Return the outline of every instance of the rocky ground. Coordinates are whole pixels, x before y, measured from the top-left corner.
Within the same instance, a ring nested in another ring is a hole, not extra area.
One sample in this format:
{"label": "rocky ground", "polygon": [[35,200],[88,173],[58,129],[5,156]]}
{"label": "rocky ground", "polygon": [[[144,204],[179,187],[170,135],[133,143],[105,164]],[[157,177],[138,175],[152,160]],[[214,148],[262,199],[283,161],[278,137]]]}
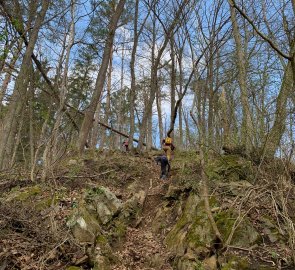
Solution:
{"label": "rocky ground", "polygon": [[219,156],[212,156],[206,167],[206,172],[209,178],[210,206],[216,224],[222,235],[223,245],[217,248],[213,231],[205,210],[197,154],[192,152],[184,152],[176,153],[170,178],[164,181],[159,179],[160,168],[154,163],[153,158],[156,152],[143,156],[115,152],[111,153],[96,152],[89,153],[82,159],[66,158],[46,183],[30,182],[26,171],[10,172],[3,172],[0,177],[0,269],[65,269],[69,270],[82,269],[110,270],[121,269],[177,269],[181,270],[200,269],[214,270],[273,269],[294,269],[294,249],[295,245],[294,216],[295,194],[290,165],[281,161],[264,162],[258,165],[237,155]]}

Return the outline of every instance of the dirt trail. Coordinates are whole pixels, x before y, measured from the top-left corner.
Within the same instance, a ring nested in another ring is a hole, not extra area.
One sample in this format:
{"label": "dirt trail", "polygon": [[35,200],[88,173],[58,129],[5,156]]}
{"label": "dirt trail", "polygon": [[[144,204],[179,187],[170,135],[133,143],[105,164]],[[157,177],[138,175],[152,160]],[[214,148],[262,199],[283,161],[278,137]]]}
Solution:
{"label": "dirt trail", "polygon": [[159,167],[152,163],[151,168],[149,173],[150,177],[149,181],[144,181],[147,194],[140,220],[140,224],[138,224],[137,228],[131,227],[127,228],[126,238],[122,249],[115,254],[120,258],[120,263],[112,268],[112,270],[149,270],[153,269],[162,270],[173,270],[169,262],[169,251],[168,253],[165,246],[162,242],[162,236],[155,234],[152,230],[152,222],[156,214],[157,210],[163,201],[164,200],[164,196],[168,188],[171,181],[171,178],[164,180],[159,179]]}

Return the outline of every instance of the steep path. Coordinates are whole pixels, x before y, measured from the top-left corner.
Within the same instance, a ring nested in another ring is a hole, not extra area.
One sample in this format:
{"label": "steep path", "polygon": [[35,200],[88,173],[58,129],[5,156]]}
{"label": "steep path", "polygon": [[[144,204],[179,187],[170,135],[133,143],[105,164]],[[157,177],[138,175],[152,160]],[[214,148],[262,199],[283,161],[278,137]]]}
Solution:
{"label": "steep path", "polygon": [[111,269],[114,270],[132,270],[130,269],[139,270],[149,270],[153,269],[162,270],[173,270],[169,262],[169,255],[162,241],[163,237],[153,232],[152,227],[152,222],[156,215],[157,210],[163,201],[164,200],[164,196],[168,188],[172,178],[165,180],[159,180],[159,166],[151,162],[149,173],[149,182],[147,178],[142,183],[147,194],[141,215],[136,227],[128,227],[125,240],[123,246],[115,254],[120,258],[120,262]]}

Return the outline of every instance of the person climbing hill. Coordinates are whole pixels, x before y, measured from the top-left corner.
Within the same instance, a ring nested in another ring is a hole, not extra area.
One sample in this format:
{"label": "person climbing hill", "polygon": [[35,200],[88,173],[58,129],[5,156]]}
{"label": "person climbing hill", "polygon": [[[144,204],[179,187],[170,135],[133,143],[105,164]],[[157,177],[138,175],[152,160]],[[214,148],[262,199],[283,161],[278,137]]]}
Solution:
{"label": "person climbing hill", "polygon": [[169,162],[171,161],[173,152],[175,148],[175,147],[172,142],[172,138],[169,136],[166,137],[166,138],[162,140],[162,148],[165,152],[166,155]]}
{"label": "person climbing hill", "polygon": [[129,150],[129,142],[127,138],[122,144],[125,148],[125,151],[128,152]]}
{"label": "person climbing hill", "polygon": [[163,155],[161,156],[159,156],[155,158],[155,160],[158,166],[159,162],[161,166],[161,172],[160,179],[164,179],[168,178],[168,175],[170,171],[170,165],[167,157]]}

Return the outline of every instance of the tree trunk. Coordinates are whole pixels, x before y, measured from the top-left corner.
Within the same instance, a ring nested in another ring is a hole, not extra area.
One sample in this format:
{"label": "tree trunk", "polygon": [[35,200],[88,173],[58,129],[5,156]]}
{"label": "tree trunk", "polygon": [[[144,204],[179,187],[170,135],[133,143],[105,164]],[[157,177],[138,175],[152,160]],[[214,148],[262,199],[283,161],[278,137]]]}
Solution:
{"label": "tree trunk", "polygon": [[246,153],[250,153],[252,146],[252,141],[254,130],[248,98],[247,88],[246,71],[246,58],[242,43],[238,25],[236,17],[235,8],[233,7],[232,0],[228,0],[230,5],[230,9],[231,19],[233,27],[233,33],[236,45],[237,63],[239,73],[238,74],[238,83],[239,81],[242,108],[243,116],[242,120],[241,135],[241,140],[244,145],[246,149]]}
{"label": "tree trunk", "polygon": [[13,55],[8,67],[7,72],[3,81],[0,94],[0,102],[1,106],[7,90],[9,84],[11,80],[12,73],[16,63],[17,59],[18,59],[21,52],[21,48],[23,43],[22,39],[20,40],[19,40],[17,48],[13,51]]}
{"label": "tree trunk", "polygon": [[34,70],[32,70],[31,78],[30,83],[30,87],[29,106],[29,130],[30,148],[30,164],[31,168],[32,168],[34,160],[35,147],[35,143],[34,124],[34,115],[33,106],[35,91],[35,85]]}
{"label": "tree trunk", "polygon": [[96,107],[100,99],[102,91],[104,86],[106,74],[112,50],[115,33],[119,19],[123,11],[126,0],[120,0],[112,17],[110,23],[109,28],[109,32],[107,37],[103,55],[102,61],[97,78],[94,92],[92,97],[88,108],[85,113],[79,135],[78,143],[77,144],[80,155],[83,153],[84,147],[87,141],[88,136],[93,124],[93,119]]}
{"label": "tree trunk", "polygon": [[74,43],[75,29],[75,6],[74,1],[71,1],[71,21],[69,35],[68,43],[66,47],[65,63],[64,70],[60,87],[61,90],[59,96],[59,100],[60,102],[59,107],[55,115],[56,120],[53,127],[51,137],[49,141],[46,145],[45,150],[46,155],[44,155],[45,159],[44,160],[44,166],[42,174],[42,180],[44,181],[47,176],[48,171],[52,168],[52,163],[58,159],[58,153],[60,149],[60,144],[58,148],[59,141],[58,137],[59,133],[59,129],[62,123],[62,119],[64,114],[64,109],[67,92],[67,83],[70,55],[71,49]]}
{"label": "tree trunk", "polygon": [[219,100],[220,107],[220,111],[221,117],[220,116],[222,132],[221,136],[221,140],[223,145],[230,145],[230,141],[229,130],[228,113],[227,108],[228,104],[227,101],[226,92],[224,88],[222,88],[222,91]]}
{"label": "tree trunk", "polygon": [[130,115],[130,120],[129,145],[130,149],[133,149],[133,144],[132,140],[134,136],[135,130],[135,117],[134,113],[135,109],[136,92],[136,88],[135,67],[135,59],[137,50],[139,35],[141,33],[137,33],[138,18],[139,4],[139,0],[136,0],[135,5],[134,26],[134,35],[133,33],[134,39],[133,46],[131,56],[130,67],[131,79],[130,100],[130,111],[129,109]]}
{"label": "tree trunk", "polygon": [[43,0],[41,9],[37,16],[34,26],[32,30],[29,42],[25,52],[20,71],[16,80],[14,90],[11,98],[11,102],[9,103],[7,113],[4,120],[3,124],[3,128],[0,134],[0,168],[2,168],[6,165],[5,162],[5,158],[11,155],[12,148],[10,143],[7,142],[11,141],[11,143],[14,139],[15,132],[18,124],[18,121],[21,115],[25,100],[28,86],[29,82],[29,70],[28,68],[31,64],[31,56],[33,52],[38,36],[39,31],[49,5],[49,1]]}
{"label": "tree trunk", "polygon": [[138,149],[140,152],[142,149],[143,143],[145,135],[144,131],[144,127],[146,127],[147,126],[148,118],[151,114],[152,113],[152,109],[155,98],[156,92],[158,88],[157,75],[158,66],[159,66],[161,58],[166,47],[173,34],[173,32],[176,26],[179,22],[179,18],[184,8],[190,0],[184,0],[181,4],[175,15],[172,22],[168,28],[165,32],[165,36],[161,48],[159,48],[157,56],[155,59],[151,69],[151,88],[150,95],[146,109],[143,116],[142,123],[140,130],[140,134],[139,138]]}
{"label": "tree trunk", "polygon": [[[180,99],[183,93],[183,68],[182,64],[183,54],[183,49],[182,47],[179,51],[179,55],[178,59],[179,65],[179,99]],[[181,101],[178,108],[179,112],[179,141],[178,145],[179,149],[182,149],[183,145],[183,126],[182,115],[183,117],[182,110],[182,101]]]}
{"label": "tree trunk", "polygon": [[281,89],[277,98],[277,102],[276,107],[274,124],[267,138],[266,149],[266,153],[270,155],[270,156],[274,156],[277,149],[279,145],[285,130],[286,125],[287,113],[287,100],[291,93],[294,88],[294,81],[292,77],[292,69],[291,64],[289,61],[284,74]]}
{"label": "tree trunk", "polygon": [[162,141],[164,134],[163,126],[162,115],[162,106],[161,102],[162,104],[161,95],[161,91],[160,86],[156,94],[156,98],[157,108],[158,116],[159,132],[159,138],[160,142]]}
{"label": "tree trunk", "polygon": [[[111,95],[112,81],[112,77],[113,59],[113,47],[111,50],[111,55],[110,55],[108,71],[107,80],[107,89],[106,102],[105,115],[104,122],[107,123],[109,122],[111,111],[110,112],[111,106]],[[104,149],[103,148],[106,142],[106,138],[107,134],[106,133],[106,129],[103,128],[102,133],[102,134],[99,146],[100,149]],[[109,146],[111,146],[111,143],[112,137],[110,134],[109,139]]]}
{"label": "tree trunk", "polygon": [[[171,95],[171,100],[170,117],[170,124],[173,120],[173,114],[175,106],[176,100],[176,74],[175,61],[175,57],[174,40],[172,36],[170,43],[171,50],[170,54],[171,60],[171,70],[170,77],[171,81],[170,83],[171,87],[170,91]],[[173,138],[173,133],[172,136]]]}
{"label": "tree trunk", "polygon": [[209,49],[208,62],[208,91],[209,89],[208,98],[208,142],[209,147],[213,147],[213,141],[214,127],[213,125],[214,117],[214,73],[213,75],[214,69],[214,65],[213,58],[214,60],[213,51],[213,45],[212,42]]}
{"label": "tree trunk", "polygon": [[[117,122],[118,128],[119,130],[123,130],[124,114],[123,102],[125,97],[124,96],[124,71],[125,45],[125,33],[124,31],[123,38],[123,44],[121,58],[121,72],[120,85],[120,89],[118,97],[119,100],[118,105],[118,117]],[[115,144],[115,148],[120,148],[121,146],[120,136],[117,135],[116,137]]]}

